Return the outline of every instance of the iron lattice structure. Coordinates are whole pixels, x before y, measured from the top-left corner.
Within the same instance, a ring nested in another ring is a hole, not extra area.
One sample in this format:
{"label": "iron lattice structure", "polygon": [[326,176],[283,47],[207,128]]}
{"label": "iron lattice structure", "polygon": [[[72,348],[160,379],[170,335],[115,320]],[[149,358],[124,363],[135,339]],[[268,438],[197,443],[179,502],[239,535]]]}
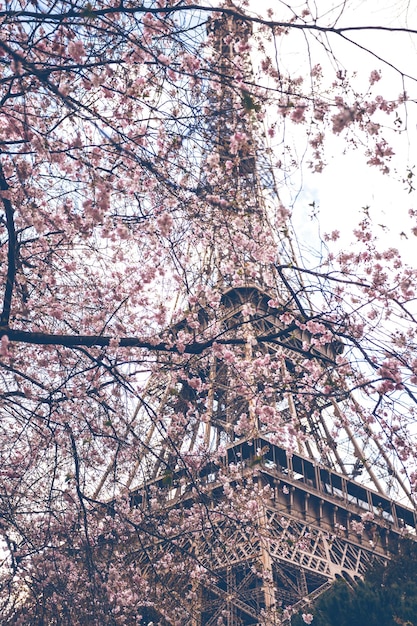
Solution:
{"label": "iron lattice structure", "polygon": [[[141,487],[132,491],[132,505],[150,514],[154,524],[168,521],[171,510],[194,516],[196,505],[201,505],[203,521],[179,539],[165,537],[140,549],[135,556],[139,566],[150,575],[156,563],[169,553],[175,563],[191,557],[206,574],[198,594],[189,605],[183,622],[203,626],[218,624],[277,625],[284,623],[285,607],[301,606],[328,588],[337,577],[353,580],[362,576],[372,562],[388,558],[390,553],[397,550],[403,536],[414,536],[417,520],[415,511],[404,503],[409,494],[399,474],[376,437],[369,435],[363,442],[354,434],[361,429],[360,416],[356,424],[349,421],[337,441],[331,438],[331,420],[342,418],[343,406],[335,401],[324,402],[313,420],[296,399],[278,392],[269,399],[271,405],[279,406],[283,424],[308,434],[297,451],[278,441],[275,432],[253,417],[252,436],[239,437],[235,427],[240,415],[251,413],[251,397],[236,388],[236,375],[224,361],[211,354],[205,359],[190,359],[190,379],[207,380],[205,394],[196,394],[189,382],[172,382],[172,366],[167,362],[165,379],[149,390],[149,405],[145,411],[149,424],[134,474],[137,479],[142,474]],[[307,337],[286,334],[282,323],[268,306],[268,297],[256,286],[227,289],[222,300],[224,337],[236,337],[236,328],[250,327],[255,336],[269,338],[262,344],[264,354],[273,354],[277,349],[276,337],[280,336],[288,371],[300,357],[301,347]],[[256,502],[253,519],[242,518],[239,507],[251,499]],[[231,489],[238,503],[234,514],[222,504],[228,502]],[[173,590],[185,583],[163,577],[165,588]],[[324,359],[331,359],[340,345],[323,347]],[[196,418],[204,396],[205,421]],[[211,323],[205,310],[199,313],[204,325]],[[394,483],[398,501],[387,491]],[[252,306],[250,320],[244,314],[249,302]],[[246,344],[241,347],[249,362],[251,357]],[[201,463],[201,454],[207,455],[208,463]],[[195,457],[200,464],[194,469],[191,462]],[[144,406],[137,412],[144,418]],[[362,473],[358,477],[359,460]]]}
{"label": "iron lattice structure", "polygon": [[[128,478],[133,508],[144,512],[149,535],[133,553],[138,568],[172,598],[172,606],[181,605],[180,617],[170,622],[169,609],[144,611],[144,622],[190,624],[194,626],[275,625],[285,623],[285,606],[299,606],[324,591],[338,575],[350,579],[362,576],[373,559],[387,559],[405,534],[415,533],[416,517],[409,490],[392,455],[353,409],[354,399],[344,406],[343,397],[317,395],[313,411],[311,400],[306,409],[297,393],[297,377],[302,376],[307,344],[309,359],[318,361],[324,372],[331,369],[343,347],[338,340],[316,347],[307,331],[283,323],[282,312],[291,300],[291,286],[272,283],[262,262],[255,281],[253,271],[246,274],[247,259],[242,259],[239,283],[221,269],[226,257],[220,235],[213,234],[214,249],[204,251],[206,280],[221,292],[220,304],[214,308],[200,301],[166,332],[172,343],[183,333],[194,336],[201,349],[193,355],[160,356],[158,375],[149,380],[146,398],[137,409],[130,426],[138,443],[138,459]],[[217,68],[208,93],[212,113],[206,125],[211,148],[222,167],[228,162],[226,222],[243,218],[250,239],[252,229],[269,223],[262,192],[270,177],[257,144],[256,102],[247,43],[252,32],[247,22],[236,13],[213,18],[208,29],[213,44],[213,67]],[[255,359],[274,370],[267,393],[252,367]],[[202,172],[201,186],[209,196],[225,193],[225,185]],[[241,368],[229,363],[219,346],[228,344],[237,352]],[[263,394],[263,412],[270,408],[276,418],[273,424],[259,418],[258,401]],[[179,526],[186,517],[194,521],[175,536],[168,531],[174,518]],[[231,136],[238,131],[247,137],[237,152],[232,149]],[[201,578],[188,578],[186,567],[199,568]],[[168,560],[176,565],[171,574],[157,564]],[[235,90],[237,65],[244,88]],[[219,341],[214,346],[206,340],[215,334]],[[177,564],[188,563],[181,576]],[[237,42],[243,52],[235,56]]]}

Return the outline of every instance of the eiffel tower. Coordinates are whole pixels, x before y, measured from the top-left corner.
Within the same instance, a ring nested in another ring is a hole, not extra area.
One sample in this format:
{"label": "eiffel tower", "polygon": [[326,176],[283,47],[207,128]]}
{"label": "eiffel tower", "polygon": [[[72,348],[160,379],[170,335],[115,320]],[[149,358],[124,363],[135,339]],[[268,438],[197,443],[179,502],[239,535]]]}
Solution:
{"label": "eiffel tower", "polygon": [[[142,623],[212,626],[269,626],[289,623],[288,607],[301,608],[325,590],[338,576],[352,581],[362,576],[373,561],[387,559],[405,535],[414,536],[417,521],[413,499],[394,454],[363,419],[359,402],[344,386],[337,367],[344,345],[328,326],[329,340],[318,342],[304,322],[315,315],[303,284],[296,272],[289,278],[282,268],[296,265],[285,224],[275,229],[273,209],[280,205],[276,191],[267,201],[265,192],[275,187],[259,137],[258,109],[261,104],[255,90],[249,54],[251,26],[230,3],[230,11],[212,18],[207,29],[213,51],[207,130],[207,151],[199,185],[206,204],[207,243],[197,246],[190,258],[205,289],[192,285],[189,290],[189,307],[167,331],[167,342],[177,346],[193,337],[194,353],[162,355],[157,364],[158,375],[150,378],[146,396],[136,411],[130,425],[139,444],[136,464],[128,478],[132,506],[142,518],[146,531],[132,557],[149,585],[149,602],[144,604]],[[307,386],[312,372],[331,389],[326,395]],[[265,255],[259,259],[259,244],[262,237]]]}

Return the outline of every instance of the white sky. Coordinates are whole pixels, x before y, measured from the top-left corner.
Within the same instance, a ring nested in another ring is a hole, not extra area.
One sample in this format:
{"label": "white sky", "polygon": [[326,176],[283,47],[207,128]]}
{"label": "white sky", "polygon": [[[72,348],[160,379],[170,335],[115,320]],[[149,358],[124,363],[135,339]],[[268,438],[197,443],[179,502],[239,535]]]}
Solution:
{"label": "white sky", "polygon": [[[407,107],[407,130],[399,134],[387,127],[382,134],[395,151],[389,175],[382,175],[378,169],[367,165],[364,150],[348,148],[347,154],[343,135],[330,140],[325,156],[329,164],[322,174],[313,174],[305,167],[302,172],[303,180],[294,178],[293,198],[298,195],[294,207],[294,225],[298,237],[318,247],[318,224],[308,217],[312,210],[309,204],[314,202],[317,207],[321,233],[336,229],[341,231],[342,237],[338,245],[346,248],[353,239],[352,231],[363,216],[362,207],[369,206],[371,216],[376,223],[375,232],[381,239],[381,247],[399,247],[404,258],[410,264],[416,265],[415,250],[417,241],[411,233],[412,222],[408,216],[408,209],[415,208],[416,192],[410,194],[401,179],[407,175],[407,166],[413,166],[417,159],[417,105],[410,101]],[[318,24],[345,26],[380,26],[417,28],[417,4],[411,0],[348,0],[344,2],[329,0],[317,0],[308,3],[312,14],[319,16]],[[401,75],[376,58],[345,42],[335,35],[329,35],[328,41],[338,60],[348,73],[357,72],[356,83],[359,91],[367,89],[369,76],[373,69],[381,70],[383,78],[375,87],[374,95],[379,93],[388,99],[396,97],[406,88],[409,99],[417,102],[417,82],[405,77],[404,83]],[[417,76],[417,34],[413,37],[400,33],[362,31],[349,33],[349,37],[397,67],[404,73]],[[305,67],[307,49],[303,35],[299,33],[292,37],[280,38],[280,60],[289,69],[301,70]],[[285,19],[289,14],[283,1],[256,0],[257,12],[264,12],[260,6],[273,6],[276,20]],[[318,61],[326,68],[326,57],[322,48],[312,45],[310,49],[313,65]],[[304,2],[287,0],[294,9],[305,6]],[[284,197],[290,204],[291,196],[283,190]],[[405,120],[405,111],[399,111],[400,116]],[[399,234],[407,233],[408,239]]]}
{"label": "white sky", "polygon": [[[377,169],[366,165],[366,160],[358,150],[342,156],[335,145],[334,157],[321,179],[317,175],[307,183],[320,207],[320,216],[323,227],[329,230],[336,228],[342,229],[346,238],[357,222],[362,207],[370,205],[370,212],[376,223],[387,226],[389,230],[385,231],[380,227],[377,233],[387,244],[400,246],[409,263],[414,261],[413,250],[417,242],[410,233],[410,222],[407,209],[413,208],[415,193],[409,194],[401,178],[406,175],[407,165],[413,166],[417,153],[417,112],[414,103],[409,103],[407,130],[400,135],[386,130],[384,134],[388,142],[393,144],[396,155],[392,161],[391,175],[383,176]],[[340,19],[339,25],[345,24],[401,26],[417,27],[417,4],[412,8],[411,3],[404,0],[357,0],[350,3],[352,10],[347,9],[344,17]],[[404,34],[367,32],[353,35],[356,41],[369,48],[398,67],[405,73],[417,76],[417,37],[413,39]],[[335,47],[348,54],[342,54],[346,67],[361,71],[367,79],[372,68],[382,70],[383,79],[378,84],[382,95],[399,94],[402,89],[402,77],[376,59],[346,46],[340,46],[340,42],[335,42]],[[406,90],[411,100],[417,100],[417,83],[406,80]],[[408,233],[409,240],[399,236],[402,231]],[[320,4],[329,4],[325,0]]]}

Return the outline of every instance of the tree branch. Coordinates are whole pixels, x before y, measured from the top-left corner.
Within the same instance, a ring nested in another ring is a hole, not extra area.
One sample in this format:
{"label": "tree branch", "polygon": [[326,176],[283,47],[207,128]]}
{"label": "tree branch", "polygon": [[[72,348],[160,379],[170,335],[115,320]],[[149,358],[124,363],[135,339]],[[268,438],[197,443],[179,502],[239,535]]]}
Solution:
{"label": "tree branch", "polygon": [[10,317],[12,296],[15,282],[16,266],[16,257],[17,243],[15,226],[14,221],[14,213],[11,201],[8,196],[9,186],[4,176],[3,170],[0,164],[0,188],[6,219],[6,225],[8,236],[7,271],[3,302],[2,312],[0,318],[0,326],[7,326],[9,322]]}
{"label": "tree branch", "polygon": [[[109,347],[116,337],[95,335],[74,335],[52,334],[9,329],[0,327],[0,334],[6,334],[11,342],[39,345],[53,345],[77,348],[82,347]],[[127,348],[135,347],[145,349],[151,352],[162,352],[176,354],[190,354],[199,355],[214,345],[243,346],[248,342],[245,338],[223,338],[215,337],[204,342],[192,342],[181,349],[171,342],[155,342],[142,340],[138,337],[125,337],[119,339],[116,347]],[[335,362],[313,346],[311,351],[289,343],[285,340],[294,332],[298,332],[296,326],[290,326],[277,332],[255,337],[256,343],[273,343],[288,349],[303,356],[308,359],[319,358],[323,361],[330,363]]]}
{"label": "tree branch", "polygon": [[202,6],[197,4],[179,4],[175,6],[163,7],[152,7],[144,5],[127,7],[121,2],[119,5],[96,9],[92,7],[45,14],[39,11],[15,10],[7,10],[0,11],[0,18],[26,18],[44,23],[51,22],[60,22],[71,19],[86,19],[90,20],[115,14],[133,15],[146,13],[155,15],[166,16],[173,14],[185,12],[197,12],[213,14],[217,13],[230,16],[248,22],[261,24],[271,28],[289,28],[327,33],[332,33],[340,35],[347,32],[372,31],[417,34],[417,29],[405,27],[398,27],[370,25],[346,26],[342,27],[330,26],[322,26],[316,23],[268,20],[258,16],[245,13],[239,10],[225,7]]}

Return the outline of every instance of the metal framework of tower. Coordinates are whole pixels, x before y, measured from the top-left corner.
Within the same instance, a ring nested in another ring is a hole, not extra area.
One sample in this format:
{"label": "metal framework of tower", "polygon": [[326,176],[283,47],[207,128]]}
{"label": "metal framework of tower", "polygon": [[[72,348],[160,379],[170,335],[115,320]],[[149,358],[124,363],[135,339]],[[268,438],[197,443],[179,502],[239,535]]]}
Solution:
{"label": "metal framework of tower", "polygon": [[[190,359],[188,379],[175,376],[175,356],[162,356],[158,368],[163,375],[149,381],[146,399],[138,408],[129,427],[135,431],[139,447],[137,462],[128,479],[133,507],[152,512],[153,523],[193,511],[197,503],[204,512],[200,530],[174,538],[150,531],[149,541],[133,552],[138,568],[151,579],[159,558],[190,559],[203,571],[200,581],[157,573],[158,583],[171,593],[174,601],[184,603],[183,625],[271,626],[285,623],[285,608],[302,606],[329,587],[338,576],[351,581],[362,576],[372,561],[387,559],[405,534],[414,536],[417,520],[412,498],[395,462],[368,425],[364,427],[359,416],[345,416],[343,403],[318,398],[315,414],[306,412],[293,394],[280,392],[278,381],[269,401],[285,426],[298,428],[298,448],[289,447],[269,427],[260,424],[253,409],[253,397],[239,390],[236,374],[212,346]],[[262,203],[263,175],[253,118],[254,102],[249,55],[239,69],[248,88],[236,96],[230,77],[236,74],[234,48],[237,42],[248,42],[251,32],[248,22],[232,13],[212,18],[208,30],[213,43],[213,63],[217,69],[210,97],[214,113],[207,124],[211,145],[222,161],[234,162],[230,152],[230,132],[243,131],[248,139],[229,175],[234,183],[229,205],[250,221],[256,209],[259,220],[268,219]],[[307,331],[287,328],[274,301],[285,297],[281,285],[274,292],[262,282],[262,267],[257,282],[244,276],[238,285],[228,283],[216,269],[222,257],[220,241],[208,267],[214,284],[223,279],[221,303],[215,310],[200,304],[192,312],[194,327],[189,328],[189,315],[169,329],[173,341],[183,330],[201,335],[215,323],[224,344],[231,343],[241,351],[242,361],[253,359],[254,342],[264,357],[280,351],[284,368],[278,375],[288,377],[300,361],[311,338]],[[332,364],[344,347],[336,341],[308,350],[311,358]],[[229,493],[243,503],[251,499],[254,511],[252,520],[228,513]],[[152,609],[142,623],[170,624],[168,613]],[[252,425],[250,435],[240,436],[236,425],[240,415],[247,415]],[[239,118],[235,100],[243,97],[251,112]],[[207,451],[207,460],[191,470],[189,461],[198,447],[199,459]],[[196,394],[191,381],[197,378],[204,383],[204,393]],[[337,440],[331,426],[336,419],[341,425]],[[202,173],[202,185],[211,186]]]}

